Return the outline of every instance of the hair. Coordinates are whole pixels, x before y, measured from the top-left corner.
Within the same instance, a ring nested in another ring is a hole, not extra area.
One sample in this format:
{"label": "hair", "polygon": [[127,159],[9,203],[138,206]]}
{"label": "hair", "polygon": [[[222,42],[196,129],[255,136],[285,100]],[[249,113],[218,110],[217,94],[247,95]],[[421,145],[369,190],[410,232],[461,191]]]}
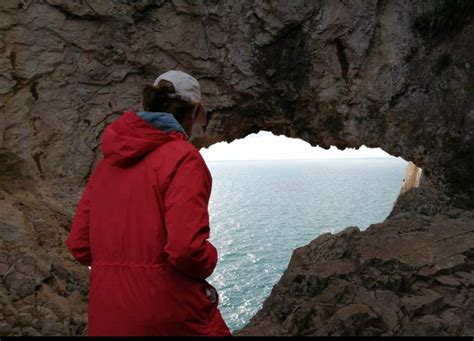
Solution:
{"label": "hair", "polygon": [[157,86],[146,84],[143,89],[142,96],[142,103],[144,111],[166,112],[172,113],[181,125],[185,116],[185,115],[193,109],[194,104],[175,98],[169,98],[168,94],[175,93],[175,89],[172,83],[169,81],[163,79],[159,81]]}

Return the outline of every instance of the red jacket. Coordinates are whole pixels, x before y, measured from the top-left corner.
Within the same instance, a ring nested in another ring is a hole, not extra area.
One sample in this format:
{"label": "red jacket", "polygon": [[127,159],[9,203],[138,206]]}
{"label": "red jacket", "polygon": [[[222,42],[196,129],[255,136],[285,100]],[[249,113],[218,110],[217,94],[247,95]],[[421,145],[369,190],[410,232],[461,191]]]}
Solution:
{"label": "red jacket", "polygon": [[173,131],[165,133],[144,120],[132,111],[128,111],[106,128],[102,136],[102,150],[104,156],[91,175],[77,207],[71,229],[66,242],[68,248],[77,261],[91,267],[89,280],[88,335],[232,335],[218,309],[218,300],[210,299],[209,290],[215,290],[205,279],[212,274],[217,262],[217,249],[207,240],[210,234],[208,208],[212,182],[211,174],[198,150],[181,132]]}

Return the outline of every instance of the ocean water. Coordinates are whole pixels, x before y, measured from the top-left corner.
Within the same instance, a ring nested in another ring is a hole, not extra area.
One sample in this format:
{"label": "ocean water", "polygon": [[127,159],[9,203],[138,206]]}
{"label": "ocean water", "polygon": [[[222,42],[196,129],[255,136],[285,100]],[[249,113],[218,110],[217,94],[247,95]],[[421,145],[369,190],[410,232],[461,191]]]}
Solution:
{"label": "ocean water", "polygon": [[293,250],[308,243],[319,235],[329,232],[334,233],[354,224],[363,230],[373,223],[382,222],[390,212],[400,190],[405,172],[406,162],[400,158],[371,158],[363,159],[289,160],[223,161],[206,161],[213,177],[213,183],[209,206],[211,234],[209,239],[218,250],[219,258],[215,271],[207,280],[218,289],[220,297],[219,309],[231,330],[241,329],[261,307],[264,300],[286,269]]}

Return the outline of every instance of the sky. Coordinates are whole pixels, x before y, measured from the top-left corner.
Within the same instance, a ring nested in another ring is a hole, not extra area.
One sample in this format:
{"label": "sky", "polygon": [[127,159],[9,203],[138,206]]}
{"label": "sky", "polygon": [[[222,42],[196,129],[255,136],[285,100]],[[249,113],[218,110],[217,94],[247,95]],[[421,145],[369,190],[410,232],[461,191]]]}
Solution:
{"label": "sky", "polygon": [[347,148],[342,151],[333,146],[327,150],[320,147],[313,147],[307,142],[300,139],[293,138],[289,138],[283,135],[275,135],[271,132],[267,131],[258,131],[260,132],[250,134],[244,138],[235,140],[230,143],[224,142],[220,142],[212,145],[207,148],[201,148],[200,151],[203,157],[206,161],[229,160],[247,160],[292,159],[323,159],[346,158],[356,158],[393,157],[379,148],[369,148],[362,146],[357,150],[353,148]]}

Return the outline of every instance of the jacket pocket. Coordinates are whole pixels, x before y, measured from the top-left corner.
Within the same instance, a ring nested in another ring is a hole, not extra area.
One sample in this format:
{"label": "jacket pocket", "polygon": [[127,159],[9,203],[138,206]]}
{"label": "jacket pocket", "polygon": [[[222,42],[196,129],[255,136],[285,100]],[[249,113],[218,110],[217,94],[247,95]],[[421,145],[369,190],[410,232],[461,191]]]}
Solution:
{"label": "jacket pocket", "polygon": [[166,293],[167,299],[174,308],[178,313],[177,319],[182,319],[185,321],[193,321],[207,324],[213,311],[214,305],[206,294],[206,289],[209,285],[201,280],[199,280],[185,276],[175,270],[172,266],[167,264],[166,267],[164,279],[167,295]]}
{"label": "jacket pocket", "polygon": [[206,296],[209,300],[214,306],[218,306],[219,302],[219,295],[217,289],[213,286],[206,280],[203,280],[204,288],[206,295]]}

